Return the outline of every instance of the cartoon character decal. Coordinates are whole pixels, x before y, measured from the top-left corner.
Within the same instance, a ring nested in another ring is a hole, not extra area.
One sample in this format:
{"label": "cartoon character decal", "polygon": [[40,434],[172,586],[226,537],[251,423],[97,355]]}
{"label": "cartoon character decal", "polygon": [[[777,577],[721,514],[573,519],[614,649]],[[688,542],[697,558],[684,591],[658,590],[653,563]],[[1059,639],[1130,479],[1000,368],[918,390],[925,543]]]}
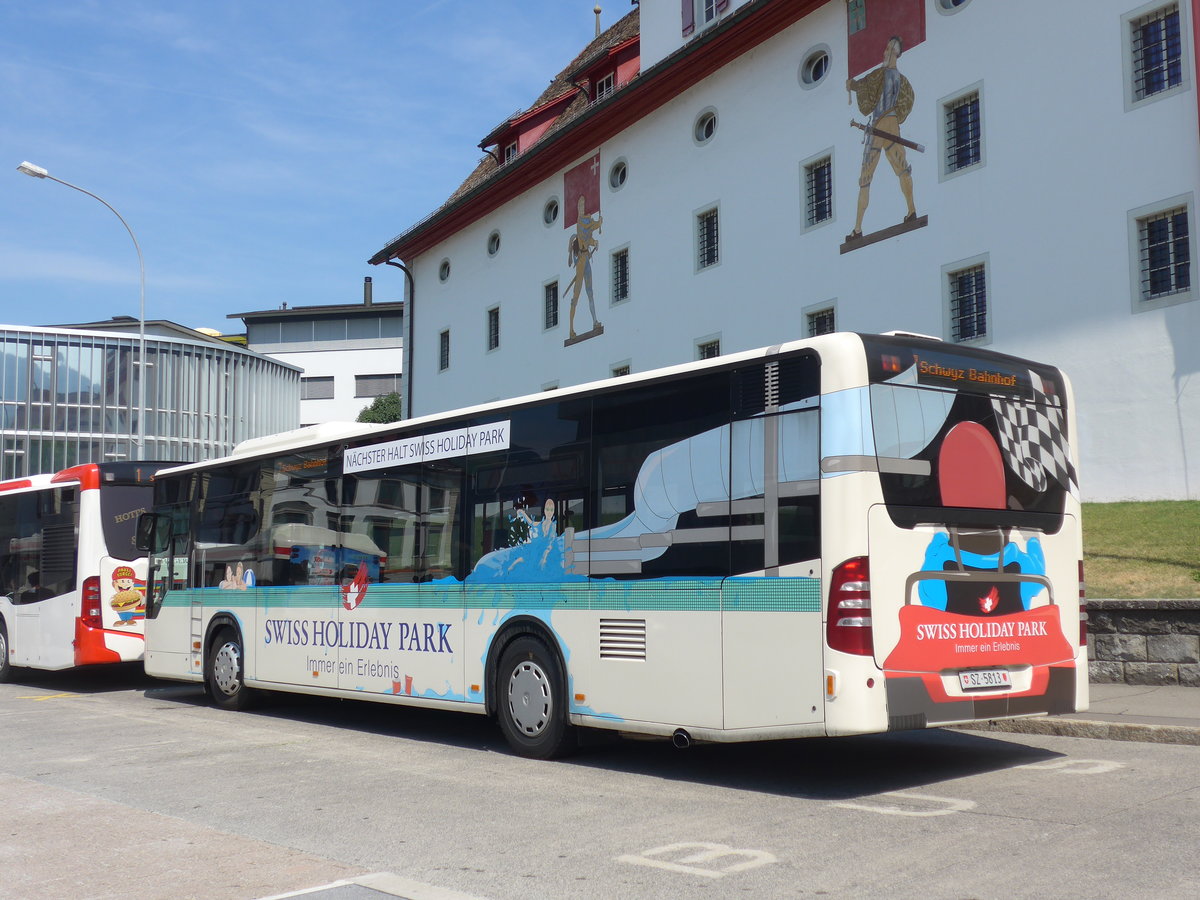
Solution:
{"label": "cartoon character decal", "polygon": [[225,579],[219,583],[219,588],[225,590],[246,590],[254,587],[256,582],[253,570],[244,566],[242,562],[238,562],[235,568],[227,565]]}
{"label": "cartoon character decal", "polygon": [[145,584],[138,579],[133,567],[123,565],[115,568],[112,574],[112,584],[115,591],[110,601],[111,607],[116,611],[118,618],[114,625],[121,627],[131,627],[145,618]]}

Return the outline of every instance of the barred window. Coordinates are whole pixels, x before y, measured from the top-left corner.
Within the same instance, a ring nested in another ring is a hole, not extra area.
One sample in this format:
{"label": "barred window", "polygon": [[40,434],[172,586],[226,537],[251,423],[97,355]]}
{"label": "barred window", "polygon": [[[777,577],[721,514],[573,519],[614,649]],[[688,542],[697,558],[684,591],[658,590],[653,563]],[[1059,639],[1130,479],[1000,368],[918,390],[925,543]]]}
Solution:
{"label": "barred window", "polygon": [[629,270],[629,252],[627,247],[613,253],[612,258],[611,297],[613,303],[628,300],[630,295]]}
{"label": "barred window", "polygon": [[450,364],[450,331],[447,329],[439,333],[439,371],[444,371],[448,369]]}
{"label": "barred window", "polygon": [[980,163],[982,159],[982,146],[980,104],[980,95],[976,90],[944,105],[945,152],[945,169],[946,173],[955,172]]}
{"label": "barred window", "polygon": [[1178,3],[1171,3],[1144,16],[1130,20],[1133,88],[1133,100],[1141,100],[1182,84],[1183,77],[1180,11]]}
{"label": "barred window", "polygon": [[805,166],[806,204],[805,225],[810,227],[830,219],[833,211],[832,200],[832,157],[825,157]]}
{"label": "barred window", "polygon": [[718,210],[714,208],[701,213],[697,217],[697,265],[698,269],[710,267],[717,264],[719,260],[719,243]]}
{"label": "barred window", "polygon": [[807,314],[808,337],[835,332],[835,312],[833,307],[812,312]]}
{"label": "barred window", "polygon": [[987,333],[987,307],[985,266],[981,264],[949,273],[949,294],[951,331],[952,339],[956,341],[967,341],[984,337]]}
{"label": "barred window", "polygon": [[1179,207],[1138,220],[1141,300],[1152,300],[1188,291],[1191,287],[1190,274],[1190,249],[1187,207]]}
{"label": "barred window", "polygon": [[544,285],[544,328],[549,329],[557,327],[559,320],[559,289],[557,281]]}
{"label": "barred window", "polygon": [[493,307],[487,311],[487,347],[488,351],[497,349],[500,344],[500,312],[499,307]]}
{"label": "barred window", "polygon": [[631,365],[627,363],[620,363],[612,366],[610,370],[612,377],[619,377],[631,374]]}
{"label": "barred window", "polygon": [[400,374],[375,374],[371,375],[355,375],[355,397],[377,397],[400,391]]}
{"label": "barred window", "polygon": [[713,340],[705,341],[697,344],[697,359],[701,360],[714,358],[720,355],[720,342],[718,338]]}
{"label": "barred window", "polygon": [[301,378],[301,400],[333,399],[335,395],[334,388],[334,376],[329,376]]}

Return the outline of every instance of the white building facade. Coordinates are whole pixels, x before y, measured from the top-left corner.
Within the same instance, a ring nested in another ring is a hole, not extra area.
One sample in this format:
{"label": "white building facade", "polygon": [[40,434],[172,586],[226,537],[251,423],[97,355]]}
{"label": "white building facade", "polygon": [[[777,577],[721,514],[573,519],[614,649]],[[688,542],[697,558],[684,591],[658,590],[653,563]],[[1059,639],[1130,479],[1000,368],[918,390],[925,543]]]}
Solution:
{"label": "white building facade", "polygon": [[[1196,50],[1197,0],[1143,4],[1114,0],[1041,4],[1026,0],[749,0],[721,3],[642,0],[640,7],[588,46],[528,111],[491,132],[482,146],[492,153],[444,207],[376,253],[372,263],[400,260],[412,275],[406,415],[417,415],[779,342],[828,330],[920,332],[1056,364],[1075,384],[1085,500],[1190,499],[1200,496],[1200,295],[1196,283],[1196,197],[1200,183]],[[528,140],[543,111],[558,117]]]}
{"label": "white building facade", "polygon": [[378,397],[401,390],[404,303],[398,302],[372,303],[368,293],[364,303],[274,309],[233,314],[228,317],[243,319],[247,330],[247,347],[301,369],[299,413],[300,426],[353,420]]}

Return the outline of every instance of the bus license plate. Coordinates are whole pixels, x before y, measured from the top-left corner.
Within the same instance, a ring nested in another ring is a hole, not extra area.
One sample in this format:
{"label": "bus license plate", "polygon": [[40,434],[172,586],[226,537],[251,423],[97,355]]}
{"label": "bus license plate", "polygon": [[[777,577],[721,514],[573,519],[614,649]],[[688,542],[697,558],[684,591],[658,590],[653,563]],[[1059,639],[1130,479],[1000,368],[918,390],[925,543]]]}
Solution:
{"label": "bus license plate", "polygon": [[1011,677],[1009,671],[1005,669],[991,669],[987,670],[976,670],[960,672],[959,677],[961,687],[964,691],[997,688],[1007,689],[1012,687]]}

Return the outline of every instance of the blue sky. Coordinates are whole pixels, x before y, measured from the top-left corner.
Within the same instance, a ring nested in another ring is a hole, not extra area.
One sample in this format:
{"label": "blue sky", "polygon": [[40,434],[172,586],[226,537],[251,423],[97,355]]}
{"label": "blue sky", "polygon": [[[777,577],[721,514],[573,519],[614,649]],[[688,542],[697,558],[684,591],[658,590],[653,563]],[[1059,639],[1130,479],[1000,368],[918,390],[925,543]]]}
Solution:
{"label": "blue sky", "polygon": [[[594,0],[286,0],[47,0],[40,4],[0,2],[0,324],[51,325],[138,315],[138,268],[134,245],[116,217],[95,200],[67,187],[16,172],[24,159],[105,199],[127,220],[143,250],[146,270],[146,316],[234,332],[242,325],[230,312],[361,300],[363,275],[375,278],[375,301],[402,300],[402,273],[365,262],[394,236],[439,207],[480,159],[479,140],[508,115],[532,103],[552,78],[595,34]],[[629,0],[607,0],[601,21],[605,28],[629,11]]]}

